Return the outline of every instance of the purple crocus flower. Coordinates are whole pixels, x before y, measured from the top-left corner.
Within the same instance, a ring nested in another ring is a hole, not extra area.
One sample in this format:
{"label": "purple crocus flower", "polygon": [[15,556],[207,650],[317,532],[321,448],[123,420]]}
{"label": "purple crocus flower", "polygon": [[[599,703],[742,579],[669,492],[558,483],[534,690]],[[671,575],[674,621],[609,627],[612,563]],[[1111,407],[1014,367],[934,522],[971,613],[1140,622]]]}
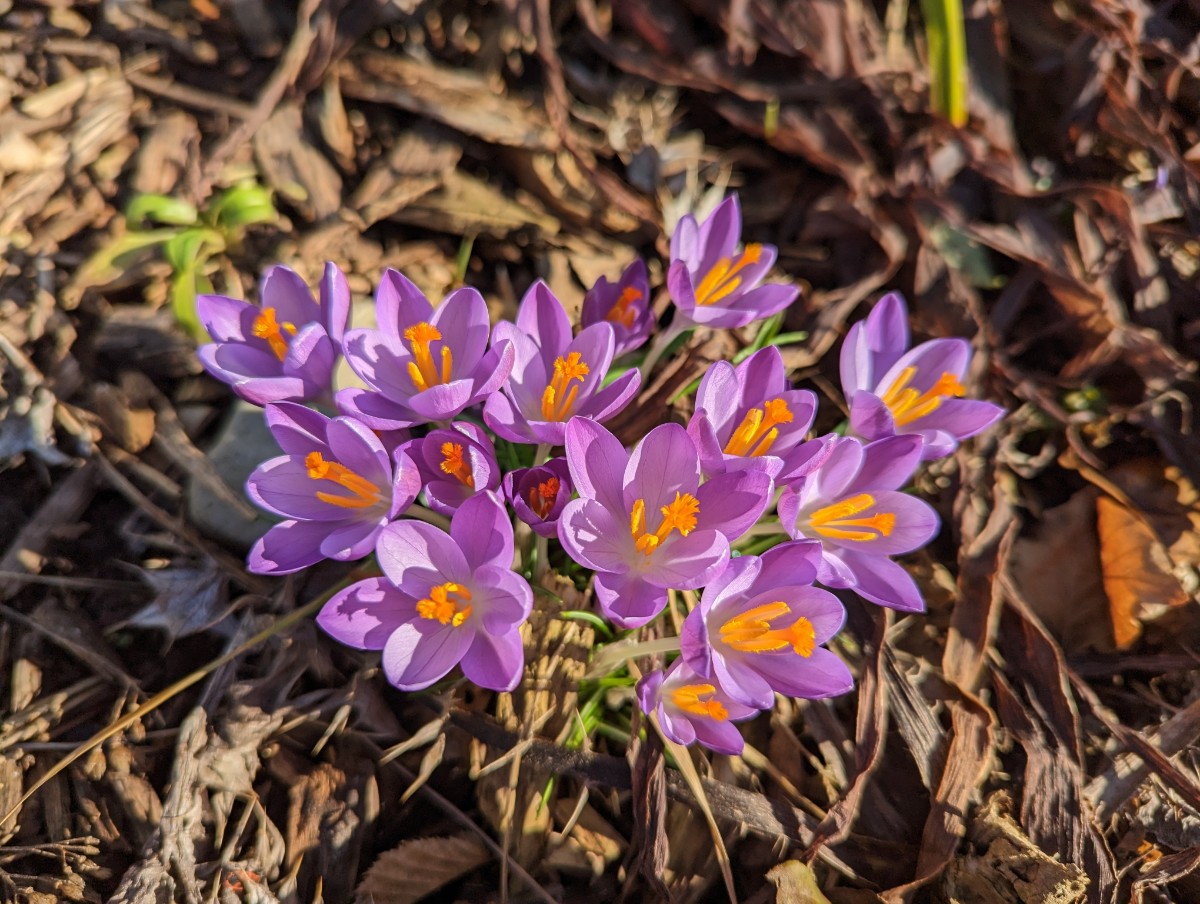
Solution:
{"label": "purple crocus flower", "polygon": [[882,297],[864,322],[855,323],[849,330],[841,352],[840,367],[843,392],[850,406],[851,430],[868,441],[899,434],[917,434],[924,439],[923,459],[930,460],[950,455],[962,440],[980,432],[1003,416],[1004,408],[989,402],[961,398],[972,353],[969,343],[961,338],[935,339],[909,349],[910,339],[905,302],[899,293],[890,293]]}
{"label": "purple crocus flower", "polygon": [[819,540],[822,550],[817,579],[829,588],[852,589],[873,603],[909,612],[925,609],[918,587],[907,571],[888,557],[909,552],[926,544],[939,530],[939,517],[928,503],[898,490],[909,480],[921,459],[921,437],[909,435],[890,437],[865,445],[851,437],[834,438],[828,458],[809,476],[785,489],[778,503],[778,514],[787,533],[793,538]]}
{"label": "purple crocus flower", "polygon": [[211,375],[229,385],[236,395],[258,406],[279,400],[306,401],[331,393],[331,376],[348,321],[351,295],[344,274],[336,265],[327,262],[320,287],[320,302],[314,301],[309,288],[295,271],[280,265],[266,270],[260,287],[260,306],[222,295],[198,295],[197,310],[200,321],[214,341],[197,349],[200,361]]}
{"label": "purple crocus flower", "polygon": [[520,628],[532,609],[532,592],[528,583],[511,569],[514,551],[513,531],[505,509],[491,492],[480,492],[462,504],[452,518],[449,534],[427,523],[408,520],[388,524],[379,537],[376,554],[385,576],[357,582],[329,599],[316,621],[333,638],[355,648],[382,651],[382,665],[388,681],[402,690],[419,690],[434,684],[460,663],[466,677],[477,685],[499,691],[511,691],[520,681],[524,660]]}
{"label": "purple crocus flower", "polygon": [[454,422],[449,429],[436,429],[406,445],[405,449],[416,462],[425,486],[424,493],[429,509],[448,516],[467,499],[482,491],[499,489],[501,479],[501,470],[492,444],[486,432],[479,426],[469,422]]}
{"label": "purple crocus flower", "polygon": [[683,658],[698,674],[709,677],[735,701],[761,709],[771,708],[774,692],[796,697],[816,699],[842,694],[853,687],[853,677],[844,662],[822,646],[842,628],[846,610],[832,593],[810,586],[816,577],[821,556],[821,545],[811,542],[791,542],[772,548],[761,557],[745,556],[733,559],[725,570],[705,588],[700,604],[686,617],[680,637]]}
{"label": "purple crocus flower", "polygon": [[747,530],[764,510],[772,495],[772,479],[763,471],[743,471],[716,476],[701,485],[698,455],[684,428],[676,424],[660,425],[649,432],[629,454],[608,430],[585,418],[575,418],[567,425],[565,445],[571,476],[580,497],[568,503],[559,521],[558,537],[573,560],[595,571],[594,591],[599,607],[606,617],[622,628],[638,627],[652,620],[665,606],[667,588],[696,589],[714,578],[729,560],[729,543]]}
{"label": "purple crocus flower", "polygon": [[503,491],[519,519],[530,526],[541,537],[556,537],[559,517],[573,494],[573,487],[566,458],[553,459],[538,467],[514,470],[503,477]]}
{"label": "purple crocus flower", "polygon": [[612,325],[616,338],[614,355],[618,357],[642,346],[653,328],[655,319],[651,308],[648,275],[645,262],[638,259],[629,264],[615,283],[610,283],[606,277],[600,277],[584,298],[581,309],[581,323],[584,328],[596,323],[607,322]]}
{"label": "purple crocus flower", "polygon": [[680,324],[696,324],[719,328],[736,328],[771,315],[790,305],[798,295],[798,288],[781,284],[759,285],[775,261],[778,249],[771,245],[752,243],[737,251],[742,227],[739,203],[735,194],[723,201],[703,223],[698,223],[692,214],[684,214],[671,237],[671,262],[667,277],[667,286],[675,303]]}
{"label": "purple crocus flower", "polygon": [[738,756],[744,749],[744,739],[732,722],[748,719],[760,711],[737,701],[708,679],[697,674],[682,658],[666,670],[648,673],[638,683],[636,691],[640,706],[646,714],[654,713],[665,737],[678,744],[688,745],[695,741],[719,753]]}
{"label": "purple crocus flower", "polygon": [[763,470],[781,483],[802,476],[818,464],[827,452],[827,444],[821,441],[803,442],[815,418],[817,399],[812,391],[792,389],[786,379],[783,358],[778,349],[772,346],[756,351],[737,366],[721,361],[714,363],[703,376],[696,397],[696,409],[687,430],[696,445],[704,472],[710,475],[736,470]]}
{"label": "purple crocus flower", "polygon": [[484,420],[497,435],[512,442],[562,445],[567,422],[576,415],[602,422],[620,411],[636,395],[641,375],[632,369],[604,388],[603,381],[613,358],[615,341],[613,327],[605,322],[585,327],[573,340],[570,322],[563,307],[544,283],[538,280],[522,299],[515,324],[500,322],[494,330],[493,341],[513,345],[516,359],[508,382],[485,402]]}
{"label": "purple crocus flower", "polygon": [[264,414],[269,428],[285,454],[261,464],[247,479],[246,492],[257,505],[286,519],[270,528],[254,545],[248,557],[248,570],[262,574],[288,574],[328,558],[349,562],[371,553],[383,527],[410,506],[422,485],[415,463],[399,448],[391,456],[371,429],[350,417],[329,418],[304,406],[288,402],[267,404]]}
{"label": "purple crocus flower", "polygon": [[419,289],[398,271],[386,270],[375,296],[378,328],[354,330],[346,334],[344,348],[345,359],[369,388],[344,389],[337,394],[338,409],[359,418],[375,429],[386,430],[451,419],[495,391],[512,369],[513,349],[508,342],[496,342],[488,349],[490,323],[486,302],[475,288],[462,288],[450,293],[435,310]]}

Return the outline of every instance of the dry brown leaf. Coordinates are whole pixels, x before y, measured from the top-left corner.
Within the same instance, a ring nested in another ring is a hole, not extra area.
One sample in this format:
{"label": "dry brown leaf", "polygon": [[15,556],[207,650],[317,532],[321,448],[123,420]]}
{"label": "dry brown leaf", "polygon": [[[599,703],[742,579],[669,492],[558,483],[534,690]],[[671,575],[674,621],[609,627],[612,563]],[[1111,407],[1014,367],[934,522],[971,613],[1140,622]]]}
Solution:
{"label": "dry brown leaf", "polygon": [[771,869],[767,874],[767,879],[775,885],[777,890],[776,899],[777,904],[830,904],[829,900],[819,888],[815,875],[811,867],[797,860],[789,860]]}
{"label": "dry brown leaf", "polygon": [[1029,606],[1069,652],[1090,648],[1105,650],[1112,649],[1112,635],[1107,616],[1108,604],[1099,568],[1099,547],[1095,526],[1095,489],[1085,487],[1061,505],[1045,511],[1040,523],[1032,535],[1018,539],[1014,544],[1009,570]]}
{"label": "dry brown leaf", "polygon": [[367,872],[356,891],[356,904],[412,904],[447,884],[458,879],[489,861],[491,855],[475,835],[464,833],[448,837],[424,838],[404,842],[380,856]]}
{"label": "dry brown leaf", "polygon": [[1118,648],[1123,649],[1133,644],[1142,633],[1142,620],[1162,614],[1166,610],[1186,603],[1190,599],[1171,572],[1170,559],[1152,529],[1137,513],[1106,496],[1096,498],[1097,528],[1103,585],[1108,600],[1114,640]]}

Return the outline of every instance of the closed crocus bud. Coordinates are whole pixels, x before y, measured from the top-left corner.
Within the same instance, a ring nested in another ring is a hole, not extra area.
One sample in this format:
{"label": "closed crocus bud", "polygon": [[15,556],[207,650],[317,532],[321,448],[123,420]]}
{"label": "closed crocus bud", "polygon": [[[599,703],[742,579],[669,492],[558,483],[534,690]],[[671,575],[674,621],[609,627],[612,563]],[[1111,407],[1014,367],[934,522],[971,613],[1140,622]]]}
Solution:
{"label": "closed crocus bud", "polygon": [[545,537],[556,537],[558,519],[573,494],[573,486],[566,458],[555,458],[541,466],[513,471],[503,477],[503,492],[519,519],[530,526],[538,535]]}

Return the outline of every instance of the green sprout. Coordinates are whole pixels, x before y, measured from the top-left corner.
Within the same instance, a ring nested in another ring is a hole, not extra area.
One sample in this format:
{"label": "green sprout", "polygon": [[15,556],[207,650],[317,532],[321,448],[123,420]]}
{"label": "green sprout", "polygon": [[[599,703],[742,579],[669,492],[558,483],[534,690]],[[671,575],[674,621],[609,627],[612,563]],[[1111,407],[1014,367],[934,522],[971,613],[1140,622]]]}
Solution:
{"label": "green sprout", "polygon": [[214,257],[239,247],[249,226],[274,223],[278,215],[269,189],[247,180],[218,193],[203,211],[186,201],[166,195],[150,193],[136,195],[125,209],[126,231],[99,249],[83,266],[89,282],[100,283],[112,280],[140,254],[155,247],[161,247],[163,256],[172,268],[170,294],[172,310],[180,324],[198,340],[206,337],[197,315],[196,296],[215,290],[209,278],[210,264]]}

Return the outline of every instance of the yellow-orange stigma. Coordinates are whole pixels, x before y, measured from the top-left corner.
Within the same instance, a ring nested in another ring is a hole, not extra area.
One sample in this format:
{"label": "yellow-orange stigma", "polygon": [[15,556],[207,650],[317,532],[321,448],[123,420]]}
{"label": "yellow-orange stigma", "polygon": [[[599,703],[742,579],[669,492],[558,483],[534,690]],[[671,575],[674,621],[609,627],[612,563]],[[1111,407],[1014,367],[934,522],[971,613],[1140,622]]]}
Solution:
{"label": "yellow-orange stigma", "polygon": [[417,391],[423,391],[432,386],[440,385],[450,382],[452,373],[452,353],[448,346],[442,345],[440,356],[440,372],[435,362],[429,343],[442,340],[442,335],[437,328],[426,322],[421,322],[404,330],[403,337],[408,344],[414,360],[406,365],[409,375]]}
{"label": "yellow-orange stigma", "polygon": [[317,480],[329,480],[350,491],[354,495],[348,496],[317,491],[316,496],[321,501],[343,508],[366,508],[381,501],[382,493],[376,485],[339,463],[325,460],[320,452],[314,451],[305,456],[305,465],[309,479]]}
{"label": "yellow-orange stigma", "polygon": [[656,531],[652,533],[647,532],[645,520],[645,503],[643,499],[636,500],[631,511],[630,528],[636,547],[643,555],[648,556],[666,540],[673,530],[685,537],[695,528],[699,511],[699,502],[693,495],[676,492],[674,500],[669,504],[660,508],[662,519]]}
{"label": "yellow-orange stigma", "polygon": [[759,262],[762,256],[762,244],[748,244],[735,261],[727,257],[717,261],[696,287],[694,292],[697,305],[708,305],[717,303],[736,291],[742,283],[742,277],[738,274],[748,266]]}
{"label": "yellow-orange stigma", "polygon": [[621,324],[626,330],[631,330],[635,323],[638,313],[634,305],[643,298],[642,291],[630,286],[625,288],[606,316],[607,321]]}
{"label": "yellow-orange stigma", "polygon": [[[543,392],[541,406],[542,417],[546,421],[565,421],[569,419],[578,393],[579,387],[590,372],[588,365],[582,361],[580,352],[571,352],[566,358],[559,356],[553,364],[554,372],[551,382]],[[579,385],[570,385],[577,380]]]}
{"label": "yellow-orange stigma", "polygon": [[531,488],[529,492],[529,501],[530,507],[540,518],[545,519],[552,508],[560,488],[559,479],[553,476],[538,484],[536,488]]}
{"label": "yellow-orange stigma", "polygon": [[869,541],[889,536],[895,525],[895,513],[881,512],[862,518],[853,517],[870,509],[877,502],[871,494],[859,494],[821,508],[809,517],[810,524],[817,533],[828,538],[855,541]]}
{"label": "yellow-orange stigma", "polygon": [[720,629],[720,639],[735,650],[752,653],[769,652],[791,647],[794,653],[806,658],[811,657],[815,644],[815,633],[811,621],[799,616],[788,627],[774,628],[772,622],[790,614],[791,608],[784,601],[776,601],[755,607],[728,620]]}
{"label": "yellow-orange stigma", "polygon": [[273,352],[280,361],[285,359],[288,349],[288,337],[296,335],[297,329],[291,322],[277,323],[275,308],[263,308],[252,324],[251,331],[253,336],[267,341]]}
{"label": "yellow-orange stigma", "polygon": [[448,582],[432,587],[428,597],[417,602],[417,614],[425,619],[438,621],[442,625],[451,624],[454,628],[461,625],[471,616],[472,608],[469,604],[472,596],[469,590],[462,585],[452,582]]}
{"label": "yellow-orange stigma", "polygon": [[953,373],[943,372],[936,382],[922,394],[907,385],[918,370],[914,365],[904,369],[881,398],[891,412],[897,426],[904,426],[935,411],[947,397],[960,397],[964,395],[965,388]]}
{"label": "yellow-orange stigma", "polygon": [[440,465],[441,471],[456,478],[463,484],[470,488],[474,489],[474,480],[469,463],[464,459],[463,445],[447,441],[441,444],[440,451],[443,459]]}
{"label": "yellow-orange stigma", "polygon": [[724,449],[725,454],[739,456],[760,456],[768,453],[779,433],[777,425],[791,423],[794,418],[786,402],[779,398],[766,401],[762,408],[753,408],[748,411],[736,430],[732,434]]}
{"label": "yellow-orange stigma", "polygon": [[728,711],[715,697],[716,689],[714,685],[708,684],[694,684],[681,686],[671,691],[671,700],[675,707],[690,714],[710,718],[719,721],[725,721],[728,717]]}

